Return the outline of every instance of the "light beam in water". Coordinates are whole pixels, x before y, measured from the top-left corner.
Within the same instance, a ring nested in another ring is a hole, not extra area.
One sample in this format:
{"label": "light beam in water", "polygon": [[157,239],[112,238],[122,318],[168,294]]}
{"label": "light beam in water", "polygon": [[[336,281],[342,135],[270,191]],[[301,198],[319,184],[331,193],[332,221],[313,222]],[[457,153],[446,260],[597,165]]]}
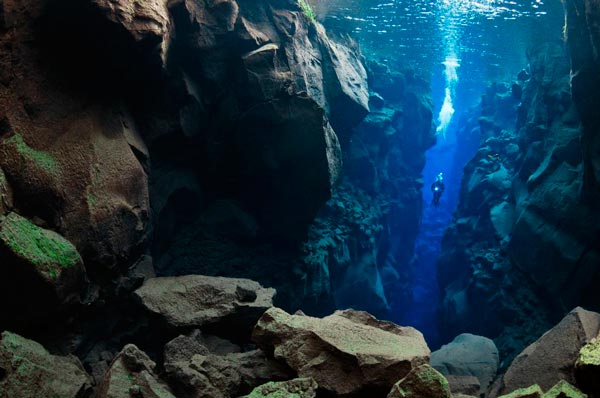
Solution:
{"label": "light beam in water", "polygon": [[457,70],[460,65],[459,61],[456,56],[452,54],[447,56],[443,64],[445,67],[445,81],[446,79],[445,96],[444,101],[438,117],[438,121],[437,134],[444,137],[447,129],[452,119],[455,110],[453,104],[453,99],[455,92],[456,85],[458,81],[458,75]]}

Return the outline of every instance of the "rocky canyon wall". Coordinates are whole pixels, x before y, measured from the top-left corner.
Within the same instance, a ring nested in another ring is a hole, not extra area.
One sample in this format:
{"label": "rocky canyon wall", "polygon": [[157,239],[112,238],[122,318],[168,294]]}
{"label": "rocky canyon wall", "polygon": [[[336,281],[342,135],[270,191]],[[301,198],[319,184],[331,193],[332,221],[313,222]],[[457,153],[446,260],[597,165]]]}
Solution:
{"label": "rocky canyon wall", "polygon": [[[467,330],[494,337],[502,354],[509,358],[542,333],[575,305],[598,308],[595,286],[600,276],[599,213],[595,203],[588,201],[590,167],[598,157],[591,153],[589,123],[578,101],[577,72],[571,70],[564,43],[538,44],[528,52],[530,76],[512,85],[494,84],[483,97],[479,118],[472,121],[478,123],[481,133],[481,144],[473,160],[466,166],[462,184],[460,202],[453,223],[445,235],[442,254],[438,266],[440,283],[444,293],[442,308],[442,329],[453,335],[460,331]],[[591,94],[583,102],[599,103]],[[592,76],[600,75],[597,68]]]}

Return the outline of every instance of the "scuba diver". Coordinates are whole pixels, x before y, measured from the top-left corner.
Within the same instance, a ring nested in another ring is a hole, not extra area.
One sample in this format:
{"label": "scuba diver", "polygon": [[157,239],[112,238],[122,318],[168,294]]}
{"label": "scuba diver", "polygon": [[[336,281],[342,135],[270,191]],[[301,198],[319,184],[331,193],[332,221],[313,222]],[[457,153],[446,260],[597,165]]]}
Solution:
{"label": "scuba diver", "polygon": [[431,189],[433,193],[433,200],[432,202],[434,206],[439,206],[439,202],[445,188],[443,181],[443,173],[440,172],[437,176],[435,182],[431,185]]}

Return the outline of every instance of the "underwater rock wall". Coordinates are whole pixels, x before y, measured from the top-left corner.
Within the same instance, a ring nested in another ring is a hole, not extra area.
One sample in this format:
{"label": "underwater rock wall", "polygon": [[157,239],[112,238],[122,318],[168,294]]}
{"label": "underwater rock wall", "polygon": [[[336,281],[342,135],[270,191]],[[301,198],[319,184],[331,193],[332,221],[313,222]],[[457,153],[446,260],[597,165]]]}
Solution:
{"label": "underwater rock wall", "polygon": [[[422,171],[425,164],[425,151],[435,143],[435,133],[432,122],[433,108],[429,83],[410,71],[401,72],[401,66],[372,61],[368,63],[371,111],[362,123],[355,128],[350,139],[342,142],[344,163],[342,183],[310,229],[309,238],[304,247],[306,268],[319,271],[312,273],[322,279],[311,281],[314,290],[332,295],[334,308],[355,308],[365,310],[388,319],[400,319],[410,302],[409,264],[414,252],[414,243],[419,229],[422,203]],[[320,307],[321,314],[326,314],[329,308]]]}
{"label": "underwater rock wall", "polygon": [[[13,278],[2,278],[2,300],[27,303],[25,310],[48,297],[58,300],[79,296],[73,305],[100,306],[142,282],[128,270],[135,264],[148,270],[152,255],[157,272],[162,275],[197,273],[252,277],[280,289],[283,304],[303,303],[303,282],[292,266],[309,226],[337,182],[343,163],[337,131],[343,136],[369,111],[366,73],[356,46],[347,39],[333,39],[295,0],[145,1],[5,0],[0,5],[0,226],[3,236],[0,252],[4,268],[17,270]],[[0,326],[15,325],[13,317],[29,314],[17,305],[14,311],[1,314]],[[25,330],[36,326],[29,321],[44,322],[32,313],[20,322]],[[40,284],[40,295],[25,288],[33,281]],[[25,235],[22,242],[11,238],[16,228]],[[73,265],[79,272],[64,271]],[[62,274],[78,276],[63,280]]]}
{"label": "underwater rock wall", "polygon": [[493,337],[504,358],[511,358],[576,304],[598,309],[598,303],[593,301],[595,285],[600,274],[600,253],[598,245],[598,211],[582,199],[585,163],[582,136],[582,121],[571,96],[569,60],[562,43],[546,43],[532,48],[528,54],[530,79],[512,85],[494,84],[482,98],[481,115],[477,120],[481,133],[481,145],[473,160],[466,166],[461,189],[461,198],[453,223],[446,233],[438,266],[438,275],[443,292],[442,328],[450,338],[463,330]]}

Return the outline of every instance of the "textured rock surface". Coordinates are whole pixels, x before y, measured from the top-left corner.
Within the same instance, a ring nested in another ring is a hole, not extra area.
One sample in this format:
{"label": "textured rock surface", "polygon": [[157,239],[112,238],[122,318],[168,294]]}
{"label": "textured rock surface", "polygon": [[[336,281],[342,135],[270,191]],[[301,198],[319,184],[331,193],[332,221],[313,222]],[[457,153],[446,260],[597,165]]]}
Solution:
{"label": "textured rock surface", "polygon": [[451,392],[447,381],[444,376],[429,365],[421,365],[413,370],[405,377],[394,385],[387,398],[451,398]]}
{"label": "textured rock surface", "polygon": [[[422,182],[421,175],[425,162],[424,153],[436,142],[432,125],[433,109],[429,83],[410,72],[397,72],[391,64],[369,62],[368,67],[372,104],[370,114],[356,127],[350,140],[342,140],[344,157],[344,179],[309,231],[309,239],[304,245],[304,264],[300,267],[314,292],[313,300],[302,306],[324,316],[336,308],[354,308],[393,320],[400,319],[410,304],[408,283],[409,265],[414,253],[414,242],[419,228],[422,202]],[[325,297],[332,297],[327,306],[322,305]]]}
{"label": "textured rock surface", "polygon": [[585,398],[588,396],[582,392],[578,389],[569,383],[563,380],[559,382],[544,394],[544,398]]}
{"label": "textured rock surface", "polygon": [[9,325],[21,327],[42,323],[55,314],[62,306],[77,303],[84,284],[85,272],[80,254],[71,243],[55,232],[41,228],[15,213],[11,213],[4,217],[0,217],[0,256],[2,260],[2,279],[0,283],[0,300],[13,303],[0,313],[0,327]]}
{"label": "textured rock surface", "polygon": [[[444,346],[439,350],[432,352],[430,362],[433,367],[447,377],[453,393],[461,393],[478,396],[486,391],[496,376],[498,370],[499,360],[498,351],[493,341],[485,337],[468,334],[463,334],[458,336],[450,343]],[[474,382],[468,379],[469,376],[476,378],[481,389],[472,392]]]}
{"label": "textured rock surface", "polygon": [[134,344],[126,345],[113,362],[109,370],[102,381],[97,388],[96,397],[101,398],[116,398],[137,397],[135,396],[154,398],[175,398],[169,387],[164,382],[160,381],[154,372],[156,364],[144,353],[138,349]]}
{"label": "textured rock surface", "polygon": [[350,310],[340,311],[322,319],[299,315],[291,315],[278,308],[271,308],[261,317],[253,333],[253,340],[265,351],[271,353],[277,359],[282,360],[301,377],[313,377],[317,382],[319,387],[340,395],[354,393],[366,388],[389,389],[400,378],[406,375],[414,368],[428,361],[430,352],[420,332],[412,328],[404,328],[388,322],[379,321],[367,313]]}
{"label": "textured rock surface", "polygon": [[542,398],[544,395],[542,390],[539,385],[536,384],[525,388],[520,388],[514,391],[509,394],[503,395],[502,398]]}
{"label": "textured rock surface", "polygon": [[173,385],[186,396],[210,398],[222,398],[237,397],[269,381],[285,380],[294,376],[289,370],[274,360],[266,357],[264,353],[258,350],[243,352],[219,352],[226,346],[222,343],[213,347],[213,352],[205,345],[210,342],[196,333],[186,336],[180,336],[165,345],[164,366],[167,376]]}
{"label": "textured rock surface", "polygon": [[581,348],[579,355],[575,364],[575,377],[577,384],[584,392],[593,397],[597,397],[600,396],[600,336],[599,336]]}
{"label": "textured rock surface", "polygon": [[300,378],[282,382],[270,382],[256,388],[248,395],[243,398],[277,398],[281,397],[296,398],[316,398],[317,383],[311,378]]}
{"label": "textured rock surface", "polygon": [[81,363],[76,357],[63,357],[51,355],[44,347],[33,341],[9,332],[3,332],[0,341],[0,397],[15,398],[59,397],[70,398],[78,398],[88,393],[91,387],[90,380]]}
{"label": "textured rock surface", "polygon": [[248,333],[264,311],[271,307],[275,290],[270,288],[264,288],[258,283],[252,280],[195,275],[187,276],[152,278],[145,282],[143,286],[136,290],[134,294],[145,308],[149,311],[160,316],[171,326],[178,328],[200,327],[218,324],[226,324],[235,325],[240,329],[232,331],[241,334]]}
{"label": "textured rock surface", "polygon": [[533,383],[539,385],[544,391],[549,389],[562,380],[575,384],[575,364],[578,358],[581,348],[595,337],[600,329],[600,314],[577,308],[566,316],[559,324],[545,334],[537,341],[525,349],[512,363],[503,376],[501,388],[498,395],[510,393],[516,389],[528,387]]}
{"label": "textured rock surface", "polygon": [[503,358],[514,356],[535,338],[556,323],[563,314],[557,308],[571,308],[580,305],[593,309],[598,308],[594,296],[600,253],[593,237],[597,236],[598,210],[580,199],[585,179],[581,121],[572,98],[568,58],[561,44],[547,43],[536,46],[528,53],[531,77],[523,86],[521,102],[514,98],[507,86],[496,84],[489,89],[481,104],[481,116],[477,120],[481,137],[480,147],[474,158],[465,168],[460,201],[453,223],[446,233],[438,266],[439,281],[444,291],[443,330],[454,335],[465,331],[493,337]]}

